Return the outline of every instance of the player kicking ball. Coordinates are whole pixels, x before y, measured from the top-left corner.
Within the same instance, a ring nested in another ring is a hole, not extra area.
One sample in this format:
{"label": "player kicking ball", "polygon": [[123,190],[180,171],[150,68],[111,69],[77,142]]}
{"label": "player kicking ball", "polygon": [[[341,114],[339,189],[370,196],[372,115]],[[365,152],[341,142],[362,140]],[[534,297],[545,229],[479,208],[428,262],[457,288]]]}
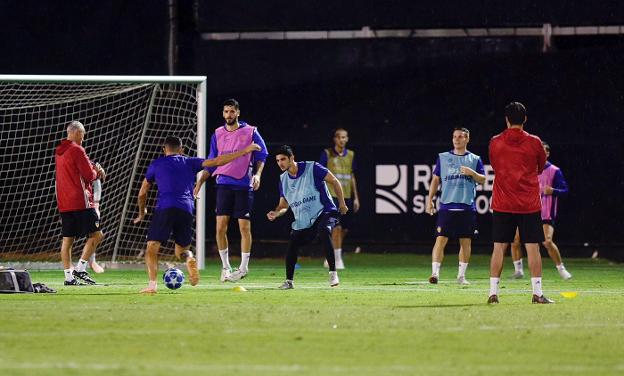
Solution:
{"label": "player kicking ball", "polygon": [[[338,222],[339,214],[345,215],[348,210],[340,182],[331,172],[317,162],[309,161],[296,163],[291,146],[283,145],[276,154],[276,161],[282,172],[279,187],[280,197],[279,204],[274,210],[267,213],[267,218],[271,221],[284,215],[290,207],[293,212],[295,220],[292,224],[292,229],[289,240],[286,258],[286,281],[278,288],[286,290],[294,288],[294,274],[299,248],[315,239],[319,238],[327,259],[329,268],[329,286],[334,287],[339,285],[331,234]],[[331,198],[328,188],[328,183],[332,186],[338,199],[339,210]]]}

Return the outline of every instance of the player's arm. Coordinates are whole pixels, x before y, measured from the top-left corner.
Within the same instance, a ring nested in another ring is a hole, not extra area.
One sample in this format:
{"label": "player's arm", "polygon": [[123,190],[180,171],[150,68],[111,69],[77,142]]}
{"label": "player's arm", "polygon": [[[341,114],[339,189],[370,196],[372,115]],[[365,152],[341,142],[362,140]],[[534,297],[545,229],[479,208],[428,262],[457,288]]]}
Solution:
{"label": "player's arm", "polygon": [[137,217],[133,221],[134,224],[137,224],[143,220],[147,212],[146,207],[146,202],[148,193],[151,187],[151,183],[146,179],[144,179],[141,186],[137,199],[138,211]]}
{"label": "player's arm", "polygon": [[254,143],[251,144],[244,149],[234,153],[219,155],[212,159],[207,159],[202,163],[202,167],[215,167],[224,165],[232,161],[237,158],[250,153],[256,151],[260,150],[260,146]]}
{"label": "player's arm", "polygon": [[255,166],[255,172],[251,179],[252,188],[255,191],[259,189],[261,180],[261,174],[262,174],[266,159],[268,155],[268,151],[265,143],[257,128],[253,131],[252,141],[260,146],[260,150],[254,152],[252,156]]}
{"label": "player's arm", "polygon": [[561,170],[557,170],[553,178],[553,187],[548,186],[544,187],[544,194],[549,195],[560,197],[566,196],[569,190],[567,183],[564,178]]}
{"label": "player's arm", "polygon": [[252,186],[254,191],[259,189],[260,186],[261,176],[265,163],[265,162],[260,160],[256,162],[255,169],[255,173],[252,177]]}
{"label": "player's arm", "polygon": [[335,177],[331,171],[327,171],[327,173],[324,180],[327,184],[331,184],[336,195],[338,199],[340,213],[343,215],[348,212],[348,208],[345,202],[343,190],[339,180]]}
{"label": "player's arm", "polygon": [[202,185],[206,182],[211,175],[207,170],[202,170],[200,175],[195,185],[193,192],[194,198],[198,198]]}
{"label": "player's arm", "polygon": [[470,168],[466,166],[461,166],[460,169],[461,174],[469,176],[479,184],[483,184],[485,181],[485,175],[481,174]]}
{"label": "player's arm", "polygon": [[96,179],[99,175],[99,170],[91,162],[88,158],[84,149],[77,150],[77,147],[73,153],[73,159],[75,164],[82,179],[86,182],[90,182]]}
{"label": "player's arm", "polygon": [[351,176],[351,180],[352,188],[354,196],[354,200],[353,205],[354,213],[356,213],[359,211],[360,205],[359,193],[357,187],[357,183],[356,178],[354,173],[352,173]]}
{"label": "player's arm", "polygon": [[440,178],[439,176],[434,174],[431,181],[430,185],[430,189],[428,195],[426,205],[426,212],[432,216],[435,212],[435,207],[433,203],[433,199],[436,194],[437,194],[440,184]]}
{"label": "player's arm", "polygon": [[280,197],[280,200],[277,207],[272,211],[268,211],[267,216],[268,220],[273,221],[277,218],[283,216],[287,211],[289,206],[288,203],[284,197]]}

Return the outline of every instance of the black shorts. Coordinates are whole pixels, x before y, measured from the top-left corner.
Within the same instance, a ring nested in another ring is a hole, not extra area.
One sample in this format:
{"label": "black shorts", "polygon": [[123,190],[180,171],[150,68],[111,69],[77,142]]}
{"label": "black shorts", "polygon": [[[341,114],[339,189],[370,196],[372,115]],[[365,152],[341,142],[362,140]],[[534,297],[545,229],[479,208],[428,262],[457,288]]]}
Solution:
{"label": "black shorts", "polygon": [[243,189],[233,189],[227,186],[217,186],[216,195],[216,203],[215,212],[217,216],[228,216],[240,219],[251,219],[254,197],[254,192]]}
{"label": "black shorts", "polygon": [[[354,210],[353,207],[353,199],[345,199],[345,202],[348,208],[348,212],[344,215],[339,214],[339,221],[338,226],[341,226],[342,229],[350,229],[353,221]],[[332,197],[332,199],[336,205],[337,208],[339,208],[339,202],[338,198],[334,197]]]}
{"label": "black shorts", "polygon": [[311,227],[300,230],[292,230],[290,236],[290,242],[300,245],[308,243],[314,240],[325,231],[328,231],[330,237],[333,230],[339,222],[339,212],[323,212],[317,219]]}
{"label": "black shorts", "polygon": [[476,234],[476,212],[469,210],[463,210],[459,211],[451,210],[440,210],[438,213],[435,236],[443,236],[451,239],[470,238],[474,238]]}
{"label": "black shorts", "polygon": [[100,217],[95,208],[86,209],[78,211],[62,212],[60,214],[62,226],[62,237],[82,237],[100,231]]}
{"label": "black shorts", "polygon": [[158,241],[165,244],[169,239],[170,236],[173,232],[173,238],[176,244],[183,247],[189,246],[192,242],[193,228],[193,215],[187,211],[179,208],[169,208],[165,209],[155,210],[152,216],[147,237],[147,241]]}
{"label": "black shorts", "polygon": [[521,243],[541,243],[545,241],[542,225],[541,212],[525,214],[521,214],[498,212],[494,211],[492,219],[492,241],[498,243],[512,243],[514,240],[516,229],[518,229]]}

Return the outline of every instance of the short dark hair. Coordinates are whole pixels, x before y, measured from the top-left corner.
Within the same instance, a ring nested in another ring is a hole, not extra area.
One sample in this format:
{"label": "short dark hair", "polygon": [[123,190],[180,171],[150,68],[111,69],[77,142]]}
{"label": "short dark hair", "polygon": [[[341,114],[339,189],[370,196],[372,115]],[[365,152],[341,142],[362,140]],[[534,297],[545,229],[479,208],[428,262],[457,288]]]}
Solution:
{"label": "short dark hair", "polygon": [[176,150],[182,147],[182,141],[179,137],[173,136],[170,136],[166,137],[164,145],[170,149],[171,150]]}
{"label": "short dark hair", "polygon": [[550,152],[550,147],[548,143],[544,141],[542,141],[542,144],[546,151],[549,152]]}
{"label": "short dark hair", "polygon": [[228,106],[232,106],[237,110],[239,110],[239,102],[235,99],[232,98],[225,100],[223,104],[223,107]]}
{"label": "short dark hair", "polygon": [[505,116],[508,120],[511,125],[523,125],[526,120],[526,110],[525,106],[521,103],[517,102],[510,102],[505,108]]}
{"label": "short dark hair", "polygon": [[453,130],[453,132],[457,131],[461,131],[465,133],[469,136],[470,136],[470,132],[467,128],[463,127],[455,127]]}
{"label": "short dark hair", "polygon": [[291,157],[294,155],[292,149],[289,145],[283,145],[279,147],[280,148],[276,151],[275,155],[284,155],[290,158]]}

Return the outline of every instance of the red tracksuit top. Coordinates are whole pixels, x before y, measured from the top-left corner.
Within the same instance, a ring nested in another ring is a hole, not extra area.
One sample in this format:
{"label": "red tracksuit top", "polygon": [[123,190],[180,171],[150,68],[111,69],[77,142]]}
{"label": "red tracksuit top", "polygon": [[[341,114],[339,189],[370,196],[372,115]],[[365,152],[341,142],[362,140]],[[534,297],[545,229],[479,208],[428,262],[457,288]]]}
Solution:
{"label": "red tracksuit top", "polygon": [[530,134],[519,128],[510,128],[492,138],[489,145],[489,159],[495,175],[492,197],[492,210],[500,212],[523,214],[541,212],[540,189],[538,175],[543,171],[546,160],[546,155],[539,137]]}
{"label": "red tracksuit top", "polygon": [[92,182],[97,178],[97,174],[86,154],[84,148],[72,141],[65,139],[57,147],[55,151],[56,193],[58,208],[60,212],[66,212],[83,210],[95,207],[93,197]]}

